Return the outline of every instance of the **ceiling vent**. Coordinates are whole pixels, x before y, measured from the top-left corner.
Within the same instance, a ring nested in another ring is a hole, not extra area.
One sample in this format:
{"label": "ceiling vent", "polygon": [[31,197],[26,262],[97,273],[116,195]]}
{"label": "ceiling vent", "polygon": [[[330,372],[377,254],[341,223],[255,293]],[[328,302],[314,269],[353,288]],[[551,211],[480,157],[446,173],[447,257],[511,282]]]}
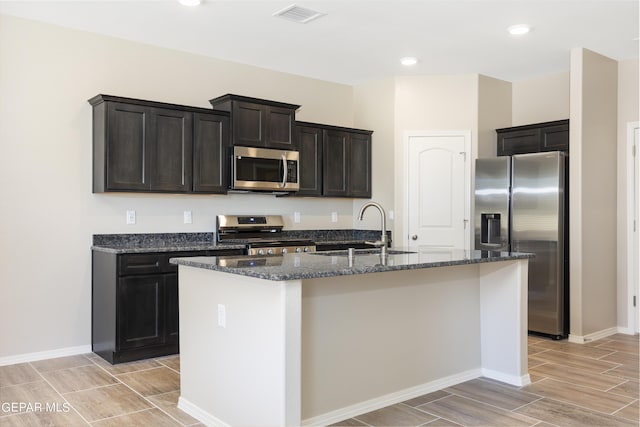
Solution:
{"label": "ceiling vent", "polygon": [[274,13],[273,16],[277,16],[299,23],[307,23],[311,21],[321,17],[326,14],[310,9],[300,7],[294,4],[285,8]]}

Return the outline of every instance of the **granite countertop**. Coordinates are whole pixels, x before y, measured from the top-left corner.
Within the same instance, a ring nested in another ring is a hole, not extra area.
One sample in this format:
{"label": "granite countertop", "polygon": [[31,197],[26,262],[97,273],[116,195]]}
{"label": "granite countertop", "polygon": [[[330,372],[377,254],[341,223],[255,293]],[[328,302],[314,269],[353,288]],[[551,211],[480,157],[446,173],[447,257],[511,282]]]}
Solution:
{"label": "granite countertop", "polygon": [[[207,250],[246,249],[246,242],[232,241],[217,243],[213,232],[199,232],[195,233],[156,233],[124,234],[97,234],[93,236],[92,250],[117,254],[159,252],[198,251]],[[358,230],[347,229],[343,230],[304,230],[282,231],[281,239],[306,239],[314,241],[317,245],[344,244],[361,244],[365,242],[378,240],[380,235],[379,231],[371,230]],[[390,241],[390,232],[388,234]]]}
{"label": "granite countertop", "polygon": [[288,254],[281,256],[238,256],[214,257],[171,258],[170,263],[175,264],[212,270],[276,281],[317,278],[405,270],[452,266],[532,258],[533,254],[506,252],[471,251],[457,250],[439,250],[419,249],[416,253],[411,249],[392,248],[385,260],[373,250],[356,250],[351,265],[346,251],[332,251],[303,254]]}
{"label": "granite countertop", "polygon": [[237,243],[233,244],[216,244],[213,238],[213,233],[153,233],[151,234],[116,234],[94,235],[91,249],[97,251],[120,254],[131,253],[166,252],[199,251],[207,250],[212,251],[230,249],[245,249],[246,245]]}

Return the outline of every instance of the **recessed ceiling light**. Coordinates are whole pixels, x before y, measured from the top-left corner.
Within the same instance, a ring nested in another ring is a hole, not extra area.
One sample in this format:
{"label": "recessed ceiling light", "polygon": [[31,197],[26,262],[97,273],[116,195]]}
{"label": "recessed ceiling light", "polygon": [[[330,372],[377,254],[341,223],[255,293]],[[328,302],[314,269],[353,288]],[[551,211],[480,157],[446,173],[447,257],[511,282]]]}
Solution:
{"label": "recessed ceiling light", "polygon": [[400,59],[401,64],[404,66],[412,66],[417,64],[418,60],[416,57],[404,57]]}
{"label": "recessed ceiling light", "polygon": [[201,4],[201,0],[178,0],[179,3],[184,6],[197,6]]}
{"label": "recessed ceiling light", "polygon": [[518,25],[513,25],[507,28],[507,31],[512,35],[523,35],[528,33],[531,31],[531,27],[529,25],[525,24],[516,24]]}

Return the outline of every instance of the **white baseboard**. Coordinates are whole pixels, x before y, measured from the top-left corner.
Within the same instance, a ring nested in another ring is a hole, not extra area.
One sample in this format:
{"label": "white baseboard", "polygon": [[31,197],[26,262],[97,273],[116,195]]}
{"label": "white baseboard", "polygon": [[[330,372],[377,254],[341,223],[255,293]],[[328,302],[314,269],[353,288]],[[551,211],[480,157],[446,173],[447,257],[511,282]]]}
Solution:
{"label": "white baseboard", "polygon": [[488,378],[512,385],[520,387],[525,386],[531,384],[530,374],[528,374],[521,376],[506,375],[506,374],[496,371],[486,369],[482,369],[482,376]]}
{"label": "white baseboard", "polygon": [[0,366],[4,366],[41,360],[60,357],[91,353],[92,349],[91,345],[82,345],[84,346],[71,347],[39,352],[30,353],[4,357],[0,357]]}
{"label": "white baseboard", "polygon": [[467,381],[480,377],[481,373],[481,369],[474,369],[455,375],[447,377],[385,395],[326,413],[303,420],[302,421],[302,426],[324,426],[350,418],[365,413],[398,403],[429,393]]}
{"label": "white baseboard", "polygon": [[181,410],[204,424],[209,427],[232,427],[226,423],[198,407],[181,396],[178,398],[178,403],[177,407]]}
{"label": "white baseboard", "polygon": [[604,338],[615,334],[619,332],[618,327],[613,327],[604,330],[582,336],[580,336],[573,334],[569,334],[568,341],[572,343],[583,344]]}
{"label": "white baseboard", "polygon": [[628,327],[624,327],[618,326],[617,331],[619,333],[629,335],[633,335],[637,334],[633,331],[633,328]]}
{"label": "white baseboard", "polygon": [[[354,416],[372,411],[429,393],[464,382],[480,377],[481,373],[481,369],[475,369],[420,385],[412,387],[353,405],[339,409],[307,419],[302,420],[301,426],[323,426],[351,418]],[[216,427],[232,427],[216,417],[193,404],[181,396],[178,400],[178,408],[195,418],[207,426]]]}

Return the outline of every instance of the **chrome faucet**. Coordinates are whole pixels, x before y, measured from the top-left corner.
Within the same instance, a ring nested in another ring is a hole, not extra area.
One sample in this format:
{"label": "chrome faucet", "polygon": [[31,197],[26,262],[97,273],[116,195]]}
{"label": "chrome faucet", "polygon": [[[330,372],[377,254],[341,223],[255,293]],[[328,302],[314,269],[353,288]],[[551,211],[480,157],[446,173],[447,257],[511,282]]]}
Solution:
{"label": "chrome faucet", "polygon": [[375,247],[381,247],[381,256],[386,258],[387,252],[387,244],[388,242],[386,228],[386,214],[383,207],[379,203],[375,202],[368,202],[360,208],[359,216],[359,220],[362,221],[364,213],[367,208],[371,206],[377,208],[380,213],[381,217],[381,236],[380,240],[373,242],[366,241],[365,243],[371,245]]}

